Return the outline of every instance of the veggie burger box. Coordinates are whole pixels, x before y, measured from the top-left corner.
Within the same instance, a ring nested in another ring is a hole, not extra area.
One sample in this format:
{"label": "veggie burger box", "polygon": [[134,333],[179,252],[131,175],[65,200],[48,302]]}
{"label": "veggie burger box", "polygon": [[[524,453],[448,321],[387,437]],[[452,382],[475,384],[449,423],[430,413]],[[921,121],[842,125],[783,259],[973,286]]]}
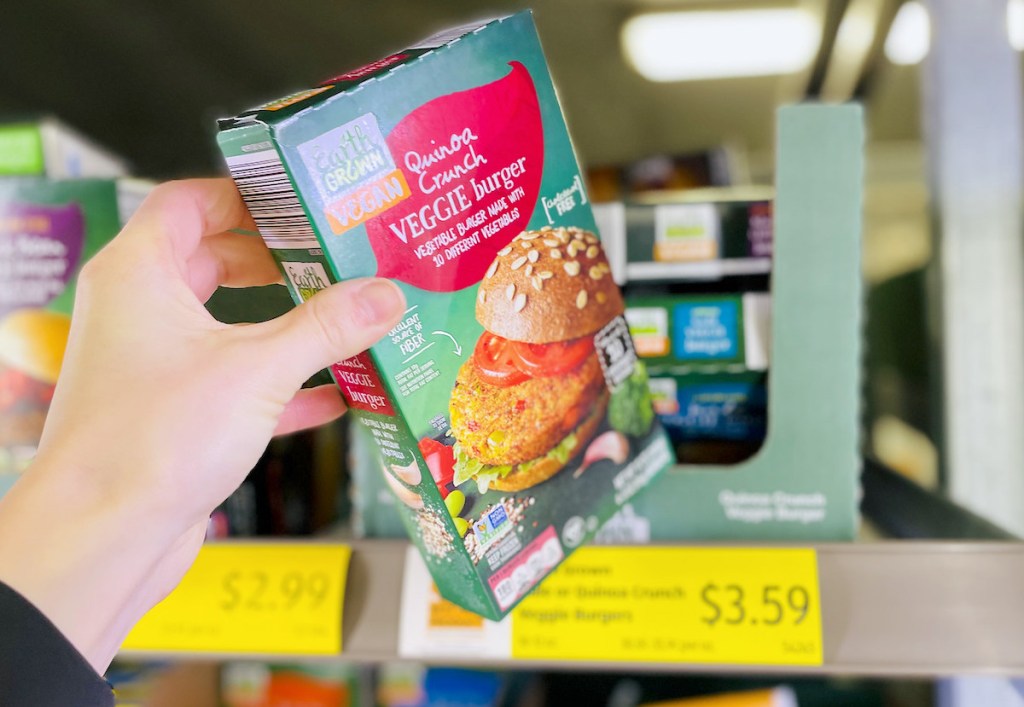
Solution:
{"label": "veggie burger box", "polygon": [[374,437],[386,479],[400,500],[404,523],[444,597],[484,616],[498,619],[673,460],[670,445],[653,416],[645,372],[637,359],[624,315],[624,304],[597,236],[588,199],[530,14],[521,14],[452,30],[313,88],[221,122],[219,141],[229,167],[297,303],[333,282],[361,276],[389,276],[402,287],[409,303],[405,318],[370,351],[333,365],[332,372],[352,412]]}

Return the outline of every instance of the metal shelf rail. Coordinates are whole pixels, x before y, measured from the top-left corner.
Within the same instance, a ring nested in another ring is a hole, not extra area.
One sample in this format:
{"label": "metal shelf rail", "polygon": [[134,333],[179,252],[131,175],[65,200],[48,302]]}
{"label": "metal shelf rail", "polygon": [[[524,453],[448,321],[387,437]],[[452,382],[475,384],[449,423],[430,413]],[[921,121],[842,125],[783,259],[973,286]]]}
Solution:
{"label": "metal shelf rail", "polygon": [[[1024,604],[1020,600],[1020,587],[1024,585],[1024,543],[904,541],[894,542],[816,545],[823,620],[824,665],[806,668],[664,663],[585,663],[570,661],[541,664],[546,669],[688,672],[716,672],[931,676],[971,673],[1014,675],[1024,674]],[[401,583],[407,543],[396,541],[355,541],[346,599],[343,658],[362,662],[396,659]],[[440,661],[468,665],[495,665],[494,661],[474,661],[463,659]],[[504,661],[502,667],[539,667],[536,662]]]}

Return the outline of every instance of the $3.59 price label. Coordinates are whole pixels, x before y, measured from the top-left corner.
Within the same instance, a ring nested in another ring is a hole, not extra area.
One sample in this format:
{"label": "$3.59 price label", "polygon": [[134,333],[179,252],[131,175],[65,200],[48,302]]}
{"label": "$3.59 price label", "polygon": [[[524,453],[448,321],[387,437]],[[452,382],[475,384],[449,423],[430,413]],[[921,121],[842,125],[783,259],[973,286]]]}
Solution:
{"label": "$3.59 price label", "polygon": [[179,586],[137,624],[124,643],[126,650],[326,655],[340,653],[343,599],[350,548],[341,545],[224,543],[205,546]]}
{"label": "$3.59 price label", "polygon": [[[745,587],[740,584],[729,584],[722,586],[714,582],[709,582],[702,587],[700,594],[702,603],[706,609],[700,620],[712,627],[720,622],[733,626],[747,624],[753,625],[778,626],[789,620],[795,626],[800,625],[807,617],[810,607],[810,595],[807,587],[801,584],[780,585],[776,584],[762,585],[760,598],[747,596]],[[760,616],[751,615],[751,610]]]}
{"label": "$3.59 price label", "polygon": [[515,610],[512,621],[512,654],[521,659],[668,662],[783,665],[821,665],[822,639],[816,556],[812,549],[656,548],[610,548],[590,547],[578,551]]}

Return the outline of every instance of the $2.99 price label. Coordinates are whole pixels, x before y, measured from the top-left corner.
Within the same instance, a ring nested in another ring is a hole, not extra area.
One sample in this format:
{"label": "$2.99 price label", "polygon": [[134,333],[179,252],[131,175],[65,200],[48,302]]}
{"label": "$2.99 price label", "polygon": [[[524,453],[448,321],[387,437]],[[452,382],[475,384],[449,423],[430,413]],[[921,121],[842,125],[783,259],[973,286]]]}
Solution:
{"label": "$2.99 price label", "polygon": [[668,662],[781,665],[820,665],[822,661],[822,638],[816,555],[812,549],[659,548],[591,548],[580,549],[514,611],[512,623],[512,656],[521,659]]}
{"label": "$2.99 price label", "polygon": [[343,598],[350,548],[340,545],[317,545],[225,543],[205,546],[191,569],[177,588],[138,623],[124,643],[126,650],[326,655],[340,653]]}

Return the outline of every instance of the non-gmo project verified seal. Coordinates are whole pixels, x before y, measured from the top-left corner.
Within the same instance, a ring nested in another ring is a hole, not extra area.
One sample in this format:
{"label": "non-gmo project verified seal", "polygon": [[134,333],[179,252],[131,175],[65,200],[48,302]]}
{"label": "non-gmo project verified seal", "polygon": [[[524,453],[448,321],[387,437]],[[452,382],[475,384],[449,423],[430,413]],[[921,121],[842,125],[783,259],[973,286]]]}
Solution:
{"label": "non-gmo project verified seal", "polygon": [[508,522],[508,516],[504,506],[498,505],[489,513],[481,518],[473,527],[474,533],[478,542],[481,547],[485,548],[508,531],[512,527]]}

